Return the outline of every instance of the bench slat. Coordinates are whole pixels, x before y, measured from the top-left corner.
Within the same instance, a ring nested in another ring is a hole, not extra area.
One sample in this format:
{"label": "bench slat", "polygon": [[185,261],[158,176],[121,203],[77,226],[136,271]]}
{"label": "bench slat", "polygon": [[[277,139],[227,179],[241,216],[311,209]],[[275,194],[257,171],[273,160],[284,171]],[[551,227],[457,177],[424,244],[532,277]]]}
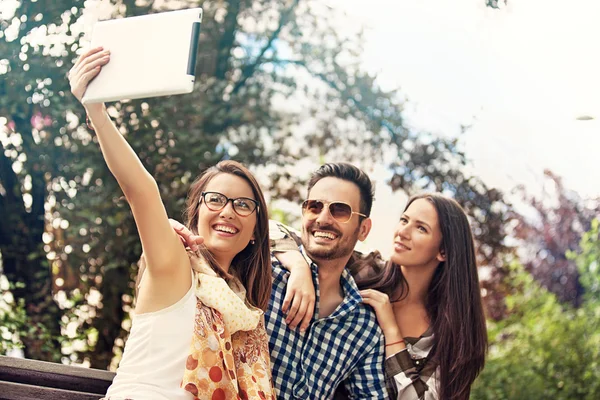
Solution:
{"label": "bench slat", "polygon": [[60,389],[74,391],[83,391],[100,395],[95,397],[101,397],[105,394],[113,379],[115,374],[111,372],[75,366],[70,366],[61,364],[39,361],[0,356],[0,381],[18,383],[27,385]]}
{"label": "bench slat", "polygon": [[11,382],[0,382],[0,400],[98,400],[102,395],[91,393],[72,391],[68,390],[37,386]]}

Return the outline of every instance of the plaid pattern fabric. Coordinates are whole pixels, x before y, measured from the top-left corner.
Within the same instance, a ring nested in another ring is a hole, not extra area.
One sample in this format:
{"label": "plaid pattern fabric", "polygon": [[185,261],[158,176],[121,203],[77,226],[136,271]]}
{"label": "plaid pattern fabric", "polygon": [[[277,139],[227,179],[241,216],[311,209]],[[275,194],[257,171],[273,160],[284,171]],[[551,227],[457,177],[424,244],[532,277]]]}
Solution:
{"label": "plaid pattern fabric", "polygon": [[345,296],[344,300],[332,314],[324,318],[318,318],[319,291],[317,266],[308,260],[311,267],[316,293],[315,313],[308,329],[304,334],[288,328],[281,307],[285,294],[289,273],[274,257],[272,261],[273,285],[269,307],[265,315],[266,326],[273,369],[273,380],[279,397],[283,399],[332,399],[338,385],[344,385],[350,399],[388,399],[383,371],[384,355],[384,343],[382,334],[373,311],[363,304],[354,280],[346,268],[341,278],[342,286]]}
{"label": "plaid pattern fabric", "polygon": [[387,358],[385,364],[386,385],[392,399],[403,400],[413,400],[417,399],[430,400],[437,400],[439,397],[436,391],[439,377],[439,371],[435,364],[428,360],[428,356],[433,346],[434,337],[430,328],[425,334],[418,338],[404,338],[407,345],[407,348]]}

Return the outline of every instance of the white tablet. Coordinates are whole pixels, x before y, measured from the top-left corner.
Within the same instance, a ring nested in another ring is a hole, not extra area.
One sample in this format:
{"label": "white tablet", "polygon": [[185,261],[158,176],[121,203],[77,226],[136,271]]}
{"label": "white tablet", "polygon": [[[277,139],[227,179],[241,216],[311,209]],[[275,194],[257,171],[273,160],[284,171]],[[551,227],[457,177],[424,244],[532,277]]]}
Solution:
{"label": "white tablet", "polygon": [[82,99],[83,104],[191,93],[194,87],[196,58],[202,15],[202,8],[194,8],[98,22],[93,28],[91,44],[92,48],[102,46],[110,51],[110,62],[104,66],[99,74],[89,85]]}

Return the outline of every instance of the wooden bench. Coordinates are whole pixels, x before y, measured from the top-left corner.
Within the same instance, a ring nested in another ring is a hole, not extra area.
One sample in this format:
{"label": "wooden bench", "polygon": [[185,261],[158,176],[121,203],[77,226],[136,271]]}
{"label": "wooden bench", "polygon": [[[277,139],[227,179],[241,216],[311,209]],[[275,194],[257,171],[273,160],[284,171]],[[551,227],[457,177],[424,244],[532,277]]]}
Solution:
{"label": "wooden bench", "polygon": [[42,400],[46,399],[59,400],[97,400],[104,396],[115,375],[111,372],[74,366],[2,356],[0,356],[0,400]]}

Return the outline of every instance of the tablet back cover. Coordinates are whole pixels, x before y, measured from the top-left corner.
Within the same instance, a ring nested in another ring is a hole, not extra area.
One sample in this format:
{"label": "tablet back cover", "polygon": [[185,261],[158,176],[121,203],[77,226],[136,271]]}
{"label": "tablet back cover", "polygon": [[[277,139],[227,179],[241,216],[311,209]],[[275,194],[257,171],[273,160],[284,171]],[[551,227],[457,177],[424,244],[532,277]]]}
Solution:
{"label": "tablet back cover", "polygon": [[202,13],[201,7],[98,22],[93,29],[91,47],[103,46],[111,52],[110,62],[104,66],[101,72],[89,85],[83,99],[84,103],[102,102],[189,93],[193,90],[195,63]]}

